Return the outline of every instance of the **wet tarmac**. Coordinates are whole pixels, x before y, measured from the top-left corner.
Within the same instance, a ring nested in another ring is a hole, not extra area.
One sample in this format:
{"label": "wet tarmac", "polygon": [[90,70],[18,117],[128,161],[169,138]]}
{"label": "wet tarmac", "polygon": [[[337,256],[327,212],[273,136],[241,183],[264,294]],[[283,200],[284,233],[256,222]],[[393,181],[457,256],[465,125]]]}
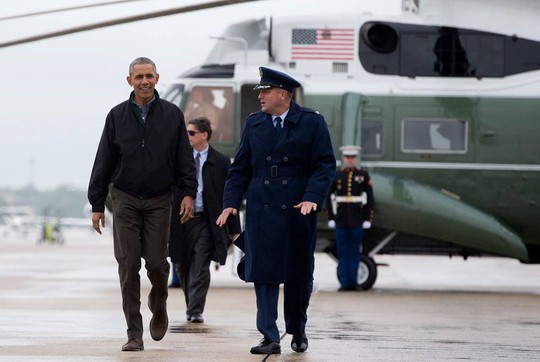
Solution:
{"label": "wet tarmac", "polygon": [[[398,256],[383,256],[375,259],[390,266],[380,266],[378,279],[373,290],[366,292],[337,292],[336,263],[325,254],[316,254],[315,288],[308,314],[307,334],[310,344],[307,353],[295,353],[290,348],[290,335],[282,339],[282,354],[268,357],[249,354],[249,348],[258,343],[260,336],[255,327],[255,301],[252,286],[242,282],[232,275],[230,264],[212,272],[212,288],[209,292],[203,325],[185,322],[185,309],[182,291],[176,288],[170,290],[169,305],[170,329],[164,339],[158,343],[152,340],[147,329],[144,336],[145,350],[141,352],[121,352],[120,348],[126,339],[115,260],[112,255],[112,239],[108,233],[100,237],[87,230],[65,231],[65,245],[37,244],[35,235],[0,231],[0,361],[321,361],[437,361],[441,360],[506,361],[540,360],[540,266],[521,264],[515,260],[496,258],[471,258],[467,261],[442,257]],[[151,317],[144,299],[142,311],[146,326]],[[147,295],[149,284],[142,272],[143,295]],[[283,322],[280,314],[279,327],[283,331]]]}

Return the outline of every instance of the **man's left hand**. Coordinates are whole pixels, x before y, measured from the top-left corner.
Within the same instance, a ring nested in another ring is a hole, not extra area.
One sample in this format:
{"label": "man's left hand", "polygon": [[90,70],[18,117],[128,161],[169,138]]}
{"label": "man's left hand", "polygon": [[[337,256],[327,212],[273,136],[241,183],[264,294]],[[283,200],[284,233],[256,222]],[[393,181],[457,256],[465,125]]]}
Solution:
{"label": "man's left hand", "polygon": [[185,196],[182,200],[180,207],[180,214],[179,214],[181,218],[180,220],[182,224],[188,221],[193,217],[194,211],[194,206],[193,197],[191,196]]}
{"label": "man's left hand", "polygon": [[317,204],[312,202],[306,201],[304,201],[294,206],[295,209],[300,209],[300,212],[304,215],[306,215],[313,211],[314,212],[316,212],[317,208]]}

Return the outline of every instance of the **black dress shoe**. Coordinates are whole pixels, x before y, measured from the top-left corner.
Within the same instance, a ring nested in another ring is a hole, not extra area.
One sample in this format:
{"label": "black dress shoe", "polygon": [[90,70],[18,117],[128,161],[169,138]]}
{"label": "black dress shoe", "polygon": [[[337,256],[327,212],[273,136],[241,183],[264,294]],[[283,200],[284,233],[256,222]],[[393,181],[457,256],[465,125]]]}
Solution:
{"label": "black dress shoe", "polygon": [[201,314],[194,314],[192,315],[191,316],[190,321],[193,323],[204,323],[204,320]]}
{"label": "black dress shoe", "polygon": [[152,318],[150,322],[150,333],[152,338],[156,341],[158,341],[162,339],[166,333],[168,328],[168,317],[167,312],[165,308],[155,313]]}
{"label": "black dress shoe", "polygon": [[271,341],[271,340],[264,338],[260,341],[259,345],[252,347],[250,351],[252,355],[253,354],[281,354],[281,348],[279,343]]}
{"label": "black dress shoe", "polygon": [[293,351],[298,352],[305,352],[308,348],[308,340],[305,334],[306,333],[303,333],[299,334],[293,335],[291,342],[291,347]]}
{"label": "black dress shoe", "polygon": [[140,351],[144,350],[144,346],[142,338],[130,338],[122,347],[121,351]]}

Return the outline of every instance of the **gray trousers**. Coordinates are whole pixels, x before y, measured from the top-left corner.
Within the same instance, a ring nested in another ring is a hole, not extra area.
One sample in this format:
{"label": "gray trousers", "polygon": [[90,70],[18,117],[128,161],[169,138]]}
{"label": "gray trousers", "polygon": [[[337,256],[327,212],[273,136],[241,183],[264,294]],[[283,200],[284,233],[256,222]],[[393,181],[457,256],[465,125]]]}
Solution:
{"label": "gray trousers", "polygon": [[169,193],[154,198],[141,200],[112,187],[111,193],[113,208],[114,254],[117,261],[122,297],[122,305],[127,325],[127,332],[128,338],[143,337],[143,323],[140,311],[140,280],[141,258],[145,259],[145,266],[151,285],[151,290],[148,297],[148,307],[153,314],[165,308],[168,295],[168,288],[169,264],[167,260],[168,252],[168,241],[171,215],[172,197]]}
{"label": "gray trousers", "polygon": [[186,258],[188,260],[188,265],[184,265],[176,264],[177,271],[185,297],[186,305],[186,315],[202,314],[204,310],[206,299],[210,284],[210,273],[209,268],[214,250],[214,245],[208,220],[202,215],[189,221],[185,224],[186,236],[186,241],[191,247],[191,258]]}

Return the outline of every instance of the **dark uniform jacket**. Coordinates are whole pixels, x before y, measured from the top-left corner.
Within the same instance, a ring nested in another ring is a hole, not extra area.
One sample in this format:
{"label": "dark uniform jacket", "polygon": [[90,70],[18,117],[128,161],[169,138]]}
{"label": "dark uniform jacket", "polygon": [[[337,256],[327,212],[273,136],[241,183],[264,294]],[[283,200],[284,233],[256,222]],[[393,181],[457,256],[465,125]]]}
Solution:
{"label": "dark uniform jacket", "polygon": [[[223,191],[230,164],[230,159],[226,156],[217,151],[211,146],[209,147],[207,158],[203,165],[202,173],[203,183],[203,200],[204,216],[209,222],[215,248],[212,260],[216,261],[223,265],[225,264],[227,255],[227,248],[229,244],[229,234],[239,234],[241,230],[239,215],[229,217],[225,226],[220,228],[216,225],[216,221],[221,213],[222,207]],[[193,247],[192,241],[186,240],[184,225],[180,223],[179,210],[184,193],[181,188],[175,187],[174,198],[171,225],[171,229],[169,247],[169,253],[172,261],[187,267],[189,266]]]}
{"label": "dark uniform jacket", "polygon": [[[373,207],[374,203],[372,187],[372,182],[367,171],[363,169],[353,168],[339,170],[336,174],[336,178],[330,189],[326,202],[326,206],[329,220],[335,220],[336,224],[341,227],[360,227],[364,221],[373,221]],[[358,199],[365,193],[365,201],[358,202]],[[337,204],[336,211],[333,210]]]}
{"label": "dark uniform jacket", "polygon": [[159,94],[155,90],[155,99],[148,112],[145,125],[142,124],[139,111],[132,102],[133,92],[128,100],[114,107],[107,116],[91,175],[88,192],[88,198],[94,212],[103,212],[109,184],[112,182],[117,189],[141,199],[154,197],[171,191],[171,185],[181,186],[187,195],[195,196],[197,187],[195,165],[188,139],[183,115],[179,108],[170,102],[159,98]]}
{"label": "dark uniform jacket", "polygon": [[314,253],[317,236],[317,215],[313,212],[305,216],[292,206],[304,201],[316,202],[319,212],[335,175],[336,165],[330,138],[326,123],[322,115],[292,102],[279,138],[269,115],[261,111],[251,114],[247,119],[239,147],[228,176],[224,194],[223,207],[240,208],[243,198],[247,197],[246,228],[242,236],[245,250],[245,281],[250,282],[277,284],[285,281],[300,282],[310,281],[313,277]]}

